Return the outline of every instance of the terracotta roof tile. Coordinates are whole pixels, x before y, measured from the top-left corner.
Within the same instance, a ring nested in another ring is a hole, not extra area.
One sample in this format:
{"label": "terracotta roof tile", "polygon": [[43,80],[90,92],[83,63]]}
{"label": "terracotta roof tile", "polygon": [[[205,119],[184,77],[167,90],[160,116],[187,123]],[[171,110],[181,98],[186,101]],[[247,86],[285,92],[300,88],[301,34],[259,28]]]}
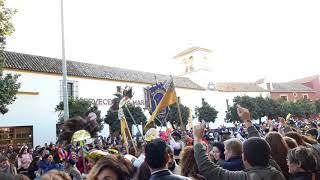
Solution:
{"label": "terracotta roof tile", "polygon": [[[98,78],[102,79],[120,81],[139,83],[154,84],[155,82],[155,75],[158,81],[164,81],[170,78],[168,75],[157,74],[146,72],[125,69],[93,64],[86,63],[73,61],[67,61],[68,75],[84,77]],[[58,74],[62,74],[62,63],[61,59],[39,56],[32,55],[20,53],[4,51],[5,63],[5,68],[10,69],[26,70],[29,71],[42,72]],[[174,81],[176,87],[181,88],[204,90],[204,88],[195,83],[188,78],[182,77],[173,77]]]}

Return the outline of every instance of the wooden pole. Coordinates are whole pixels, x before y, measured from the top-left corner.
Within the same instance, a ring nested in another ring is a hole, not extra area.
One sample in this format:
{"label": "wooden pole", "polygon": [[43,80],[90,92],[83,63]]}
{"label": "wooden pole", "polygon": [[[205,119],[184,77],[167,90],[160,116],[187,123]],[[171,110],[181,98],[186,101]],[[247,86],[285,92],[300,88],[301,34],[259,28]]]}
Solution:
{"label": "wooden pole", "polygon": [[126,120],[124,120],[125,125],[130,139],[131,139],[135,152],[136,153],[137,153],[137,149],[134,139],[133,140],[132,136],[130,132],[130,129],[129,128]]}
{"label": "wooden pole", "polygon": [[181,113],[180,108],[180,97],[178,97],[177,102],[176,101],[179,116],[180,122],[180,126],[182,131],[185,131],[185,128],[183,122]]}

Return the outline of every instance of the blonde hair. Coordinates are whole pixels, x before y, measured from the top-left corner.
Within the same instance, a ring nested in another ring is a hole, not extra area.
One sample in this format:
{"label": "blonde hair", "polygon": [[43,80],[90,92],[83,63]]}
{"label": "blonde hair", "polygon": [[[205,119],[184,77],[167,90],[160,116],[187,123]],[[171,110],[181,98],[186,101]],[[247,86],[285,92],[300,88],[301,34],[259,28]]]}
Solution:
{"label": "blonde hair", "polygon": [[40,180],[71,180],[71,177],[66,173],[62,171],[52,170],[50,171],[49,172],[45,174],[40,177]]}
{"label": "blonde hair", "polygon": [[239,157],[242,153],[243,152],[242,143],[239,139],[235,138],[231,138],[233,139],[229,139],[224,142],[225,148],[226,149],[230,150],[231,151],[233,155],[238,155]]}

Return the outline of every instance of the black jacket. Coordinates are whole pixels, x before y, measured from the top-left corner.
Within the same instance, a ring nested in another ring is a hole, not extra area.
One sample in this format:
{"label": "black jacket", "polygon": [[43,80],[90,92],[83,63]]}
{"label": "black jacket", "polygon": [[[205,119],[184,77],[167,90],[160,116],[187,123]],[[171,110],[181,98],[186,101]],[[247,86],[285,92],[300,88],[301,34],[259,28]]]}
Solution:
{"label": "black jacket", "polygon": [[296,173],[290,176],[290,180],[313,180],[312,178],[313,175],[315,178],[314,180],[319,180],[319,177],[317,177],[318,175],[307,172],[302,172],[300,173]]}
{"label": "black jacket", "polygon": [[182,176],[175,175],[170,171],[166,169],[167,170],[163,170],[155,173],[151,175],[150,179],[148,180],[190,180],[189,178]]}
{"label": "black jacket", "polygon": [[232,171],[237,171],[242,170],[244,169],[243,160],[242,162],[242,157],[240,156],[236,156],[232,157],[226,161],[225,161],[218,163],[216,163],[222,167],[222,168]]}

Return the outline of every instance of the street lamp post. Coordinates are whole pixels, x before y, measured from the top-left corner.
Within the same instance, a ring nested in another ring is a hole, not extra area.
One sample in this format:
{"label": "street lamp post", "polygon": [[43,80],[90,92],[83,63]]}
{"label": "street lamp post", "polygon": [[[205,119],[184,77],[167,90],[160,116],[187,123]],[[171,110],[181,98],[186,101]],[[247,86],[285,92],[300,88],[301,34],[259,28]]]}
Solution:
{"label": "street lamp post", "polygon": [[64,112],[64,119],[65,121],[69,119],[69,114],[68,99],[67,82],[67,65],[65,57],[65,50],[64,33],[64,19],[63,0],[61,0],[61,31],[62,49],[62,67],[63,79],[62,86],[63,90],[63,94]]}

